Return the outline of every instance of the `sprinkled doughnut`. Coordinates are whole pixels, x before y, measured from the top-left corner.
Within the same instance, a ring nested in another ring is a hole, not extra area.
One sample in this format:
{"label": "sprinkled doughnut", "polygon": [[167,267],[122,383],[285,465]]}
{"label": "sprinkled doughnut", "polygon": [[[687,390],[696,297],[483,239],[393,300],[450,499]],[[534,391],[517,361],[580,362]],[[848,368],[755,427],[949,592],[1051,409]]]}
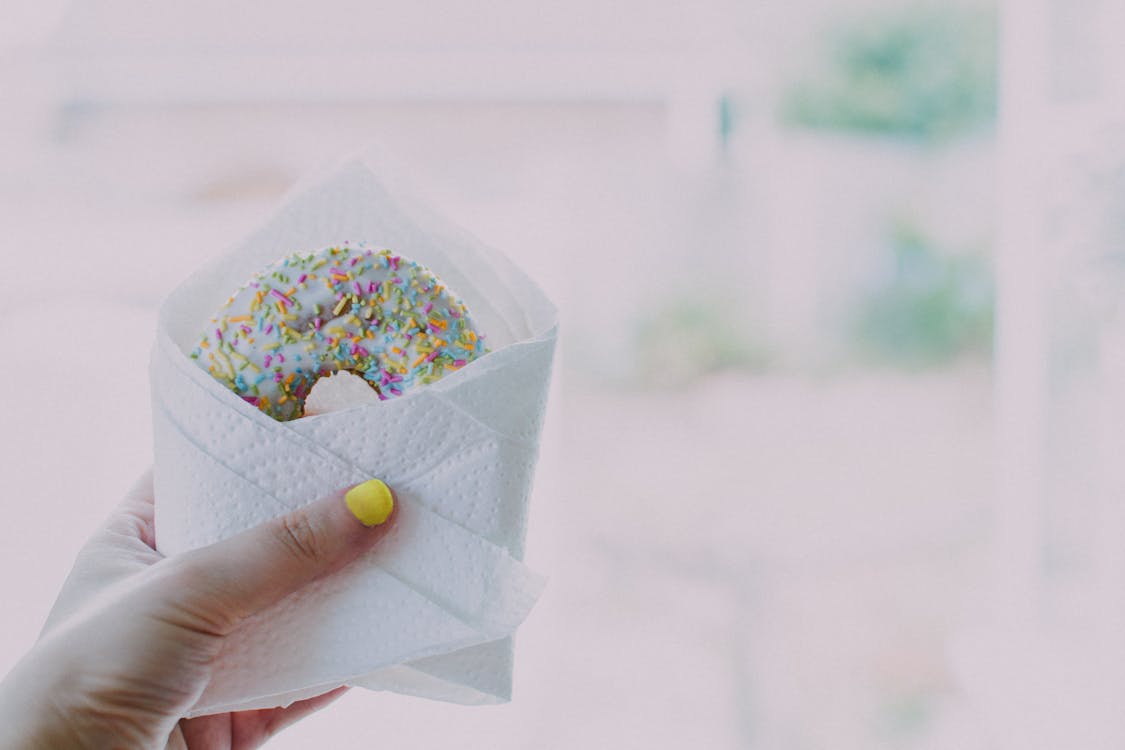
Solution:
{"label": "sprinkled doughnut", "polygon": [[486,353],[482,334],[476,330],[465,306],[426,268],[392,252],[342,246],[307,254],[291,254],[260,272],[233,295],[215,315],[191,356],[215,377],[248,402],[281,422],[301,417],[312,385],[321,377],[345,370],[361,377],[382,400],[401,395],[412,387],[431,383]]}

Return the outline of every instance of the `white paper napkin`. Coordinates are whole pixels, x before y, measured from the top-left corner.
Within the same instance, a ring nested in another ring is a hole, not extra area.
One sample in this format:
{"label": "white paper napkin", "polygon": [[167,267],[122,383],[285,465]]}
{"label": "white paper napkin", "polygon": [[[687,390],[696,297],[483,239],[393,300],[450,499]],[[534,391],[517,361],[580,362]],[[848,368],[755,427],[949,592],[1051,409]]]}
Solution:
{"label": "white paper napkin", "polygon": [[[386,185],[386,171],[354,158],[295,191],[267,224],[228,254],[185,281],[163,304],[152,359],[157,547],[166,556],[209,544],[300,506],[336,488],[378,475],[394,488],[400,507],[394,530],[361,562],[306,589],[246,624],[223,649],[212,682],[191,714],[284,705],[345,683],[464,703],[500,702],[511,698],[512,634],[533,605],[543,583],[521,563],[529,497],[556,336],[556,311],[548,299],[516,266]],[[203,326],[229,295],[257,271],[293,251],[311,251],[346,242],[389,248],[427,266],[465,301],[492,352],[437,382],[396,399],[282,423],[263,414],[217,382],[188,357]]]}

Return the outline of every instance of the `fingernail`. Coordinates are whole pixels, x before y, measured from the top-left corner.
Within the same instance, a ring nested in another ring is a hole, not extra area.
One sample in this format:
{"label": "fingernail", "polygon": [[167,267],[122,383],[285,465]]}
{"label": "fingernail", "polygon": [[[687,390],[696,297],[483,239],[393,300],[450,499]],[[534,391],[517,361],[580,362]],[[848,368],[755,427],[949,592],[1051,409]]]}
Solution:
{"label": "fingernail", "polygon": [[385,522],[392,512],[394,505],[392,493],[386,484],[378,479],[371,479],[353,487],[345,495],[345,501],[348,508],[360,522],[369,527],[379,525]]}

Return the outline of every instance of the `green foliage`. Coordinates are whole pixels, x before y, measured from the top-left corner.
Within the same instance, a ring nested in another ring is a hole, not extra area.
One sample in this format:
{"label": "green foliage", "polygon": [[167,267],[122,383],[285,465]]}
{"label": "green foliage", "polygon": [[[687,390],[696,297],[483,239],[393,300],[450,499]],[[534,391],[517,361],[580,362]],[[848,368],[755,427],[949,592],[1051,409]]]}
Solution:
{"label": "green foliage", "polygon": [[989,124],[996,118],[997,52],[995,12],[933,7],[878,12],[838,27],[828,40],[826,55],[817,74],[794,84],[783,97],[782,114],[787,123],[808,127],[904,136],[920,140],[940,140]]}
{"label": "green foliage", "polygon": [[991,270],[980,256],[948,256],[937,253],[927,239],[915,228],[901,226],[896,229],[890,243],[886,267],[878,281],[860,303],[855,331],[859,350],[878,359],[904,365],[922,366],[943,363],[965,353],[988,351],[992,338],[994,294]]}
{"label": "green foliage", "polygon": [[767,356],[760,346],[756,346],[745,325],[731,320],[729,311],[737,308],[714,294],[698,297],[668,299],[641,320],[634,336],[635,361],[642,379],[658,384],[680,384],[710,373],[733,369],[759,369],[766,364]]}

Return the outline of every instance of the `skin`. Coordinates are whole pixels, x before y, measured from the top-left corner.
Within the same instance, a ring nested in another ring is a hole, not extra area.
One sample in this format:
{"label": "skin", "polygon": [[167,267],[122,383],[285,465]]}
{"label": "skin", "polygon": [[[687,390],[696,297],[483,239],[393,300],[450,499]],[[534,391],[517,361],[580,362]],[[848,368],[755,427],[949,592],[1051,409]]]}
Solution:
{"label": "skin", "polygon": [[367,528],[346,507],[342,490],[295,512],[208,547],[166,559],[156,551],[153,530],[153,493],[151,475],[145,475],[81,551],[35,646],[0,684],[0,748],[168,748],[198,750],[247,750],[258,747],[285,727],[331,703],[343,693],[343,688],[281,708],[182,719],[207,687],[213,663],[227,637],[247,618],[264,610],[310,582],[342,568],[370,549],[394,522]]}

